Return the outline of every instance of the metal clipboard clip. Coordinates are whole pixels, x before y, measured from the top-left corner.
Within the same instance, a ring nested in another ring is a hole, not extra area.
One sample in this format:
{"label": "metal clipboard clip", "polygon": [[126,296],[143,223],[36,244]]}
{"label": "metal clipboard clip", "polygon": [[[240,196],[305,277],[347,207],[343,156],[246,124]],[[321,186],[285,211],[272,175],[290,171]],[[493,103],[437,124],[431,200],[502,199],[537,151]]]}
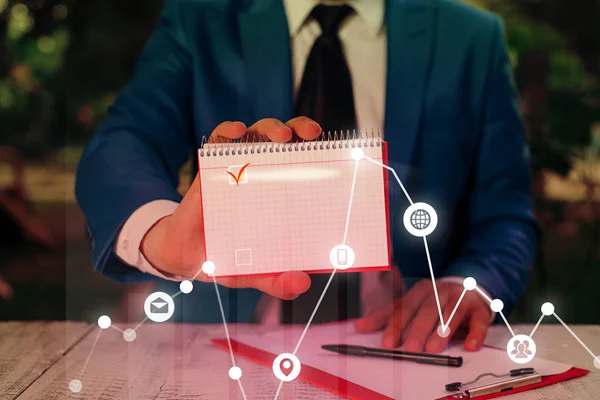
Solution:
{"label": "metal clipboard clip", "polygon": [[[485,373],[478,376],[473,380],[465,383],[459,382],[454,382],[446,385],[445,388],[447,392],[457,392],[450,396],[456,399],[471,399],[486,395],[507,391],[535,383],[541,382],[541,376],[532,368],[511,369],[508,374],[500,375],[489,373]],[[481,379],[489,376],[501,379],[503,380],[496,382],[479,386],[472,386]]]}

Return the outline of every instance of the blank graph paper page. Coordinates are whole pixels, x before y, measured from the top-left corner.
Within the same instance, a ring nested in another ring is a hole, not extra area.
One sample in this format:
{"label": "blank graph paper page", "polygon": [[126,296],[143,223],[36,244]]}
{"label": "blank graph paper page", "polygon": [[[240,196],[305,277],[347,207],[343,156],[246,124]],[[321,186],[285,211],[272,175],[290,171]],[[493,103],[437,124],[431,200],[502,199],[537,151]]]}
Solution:
{"label": "blank graph paper page", "polygon": [[256,143],[206,144],[198,152],[206,257],[216,265],[215,276],[254,275],[296,270],[311,272],[330,272],[334,269],[329,257],[335,246],[348,245],[352,254],[342,248],[335,251],[336,262],[342,265],[355,260],[348,270],[389,269],[389,238],[387,196],[387,170],[376,164],[363,159],[357,161],[351,157],[352,149],[358,147],[364,151],[364,155],[385,164],[385,143],[378,138],[365,138],[301,143]]}

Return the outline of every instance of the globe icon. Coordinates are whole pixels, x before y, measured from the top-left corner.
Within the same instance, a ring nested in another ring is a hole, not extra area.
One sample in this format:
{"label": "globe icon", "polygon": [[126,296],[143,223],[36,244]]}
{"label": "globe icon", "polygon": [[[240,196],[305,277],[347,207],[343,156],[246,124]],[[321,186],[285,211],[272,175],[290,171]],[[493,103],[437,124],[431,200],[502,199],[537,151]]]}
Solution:
{"label": "globe icon", "polygon": [[410,218],[411,225],[416,229],[421,230],[425,229],[429,226],[431,221],[431,217],[429,213],[422,209],[416,209],[412,214]]}

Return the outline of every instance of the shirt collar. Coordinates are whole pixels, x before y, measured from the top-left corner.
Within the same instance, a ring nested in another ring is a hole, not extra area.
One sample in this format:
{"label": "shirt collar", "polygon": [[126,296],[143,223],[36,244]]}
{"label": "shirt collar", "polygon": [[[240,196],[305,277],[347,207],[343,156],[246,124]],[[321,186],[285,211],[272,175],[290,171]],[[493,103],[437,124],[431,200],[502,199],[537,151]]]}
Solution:
{"label": "shirt collar", "polygon": [[[385,0],[347,0],[345,3],[351,6],[369,27],[375,36],[382,30],[384,24],[385,4]],[[301,28],[314,7],[321,2],[327,4],[327,1],[311,0],[284,0],[284,5],[288,23],[289,31],[291,37],[295,36]]]}

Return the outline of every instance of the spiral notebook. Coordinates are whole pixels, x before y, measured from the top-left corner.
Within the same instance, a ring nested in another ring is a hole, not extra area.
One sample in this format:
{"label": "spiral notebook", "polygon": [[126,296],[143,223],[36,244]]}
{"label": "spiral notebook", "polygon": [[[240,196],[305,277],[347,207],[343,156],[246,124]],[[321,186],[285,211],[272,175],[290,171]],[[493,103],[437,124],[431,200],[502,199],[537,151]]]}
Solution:
{"label": "spiral notebook", "polygon": [[198,151],[200,184],[206,259],[215,263],[215,277],[279,273],[285,271],[301,270],[311,273],[330,272],[334,269],[329,256],[335,246],[345,244],[353,250],[355,261],[347,271],[382,270],[390,267],[388,188],[387,170],[364,158],[357,162],[351,158],[351,150],[356,147],[361,148],[366,156],[379,163],[387,164],[387,144],[376,135],[359,137],[322,135],[319,140],[311,142],[277,143],[253,140],[231,143],[206,143]]}

